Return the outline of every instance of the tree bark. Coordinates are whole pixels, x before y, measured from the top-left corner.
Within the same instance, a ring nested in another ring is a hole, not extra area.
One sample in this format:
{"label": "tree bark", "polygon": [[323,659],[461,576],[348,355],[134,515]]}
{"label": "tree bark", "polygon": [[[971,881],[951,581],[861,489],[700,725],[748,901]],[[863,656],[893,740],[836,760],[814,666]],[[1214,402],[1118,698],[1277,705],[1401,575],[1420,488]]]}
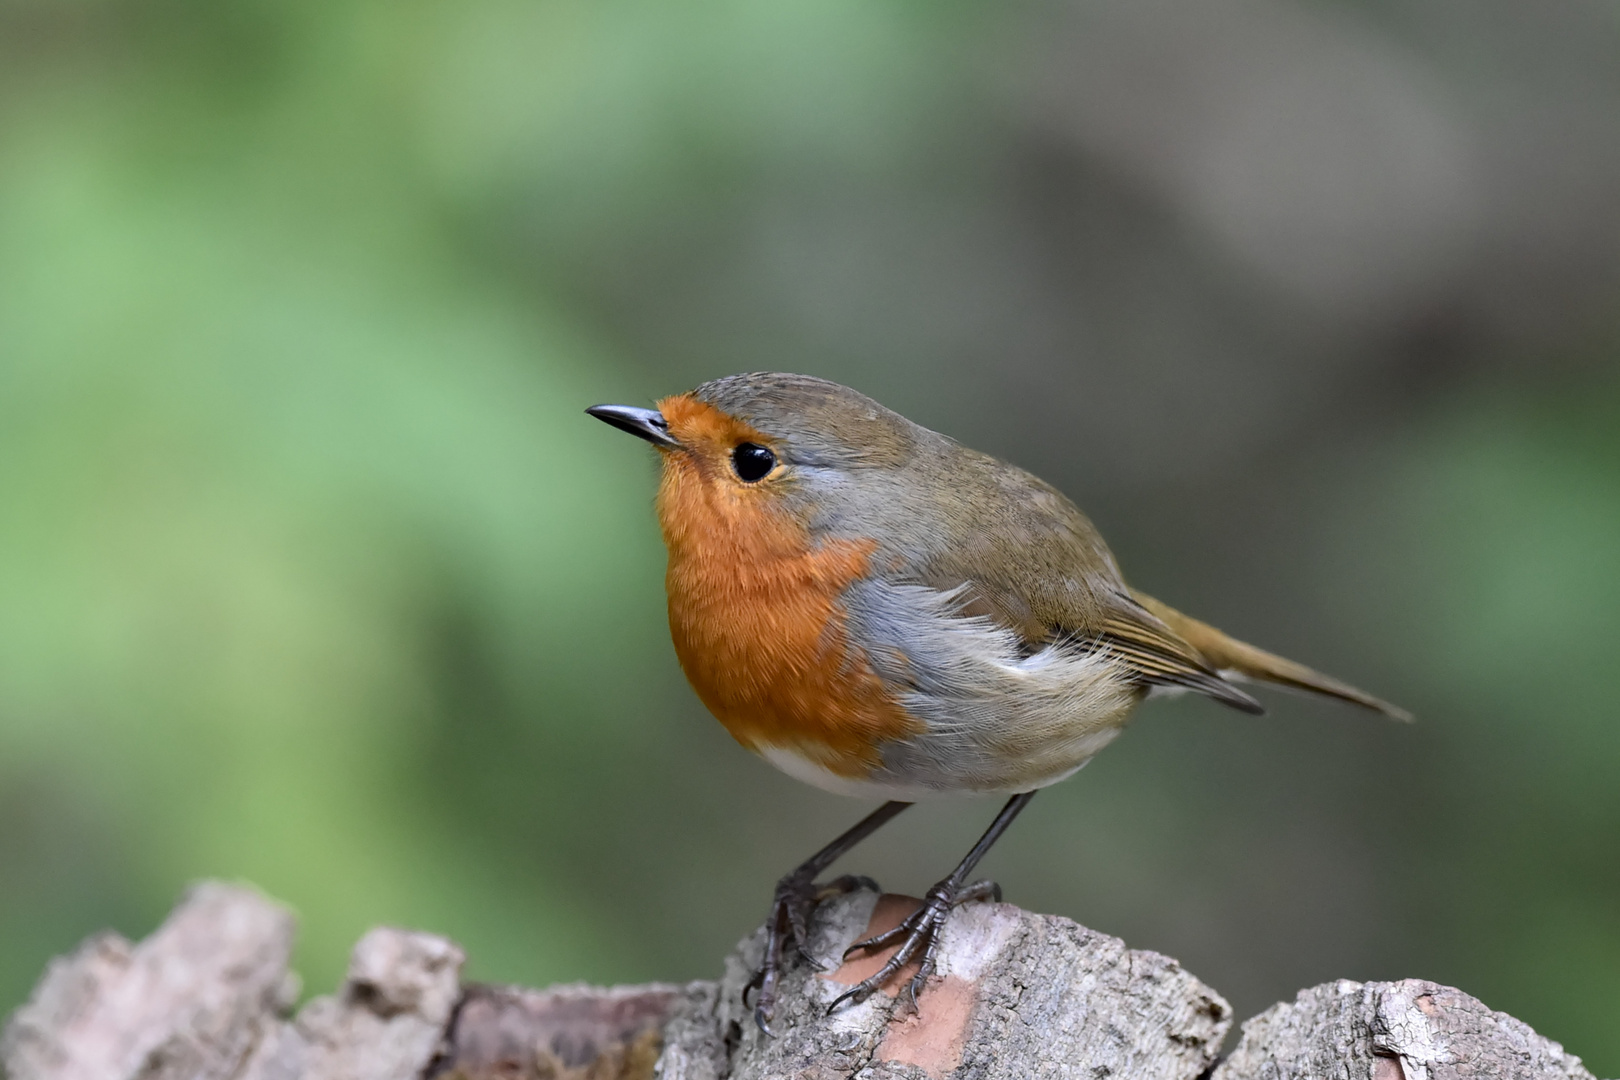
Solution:
{"label": "tree bark", "polygon": [[756,1028],[742,993],[764,947],[762,929],[740,943],[718,981],[608,988],[565,986],[541,990],[461,984],[462,951],[443,937],[388,928],[371,930],[356,946],[343,987],[292,1012],[298,989],[287,968],[294,922],[284,909],[248,889],[207,883],[192,890],[164,925],[137,946],[103,933],[52,965],[0,1037],[0,1067],[11,1080],[760,1080],[951,1080],[1050,1077],[1120,1080],[1462,1080],[1474,1077],[1591,1080],[1577,1059],[1515,1020],[1454,989],[1417,981],[1317,986],[1245,1023],[1239,1045],[1223,1061],[1218,1056],[1233,1022],[1227,1002],[1173,961],[1054,916],[1033,915],[1007,904],[968,904],[956,911],[944,934],[940,967],[913,1014],[898,991],[910,973],[868,1000],[827,1013],[832,999],[876,968],[882,955],[841,961],[852,941],[897,923],[917,901],[863,892],[827,901],[813,919],[810,951],[820,968],[798,961],[783,976],[773,1039]]}
{"label": "tree bark", "polygon": [[1274,1077],[1368,1077],[1372,1080],[1468,1080],[1503,1077],[1548,1080],[1590,1078],[1578,1059],[1513,1017],[1492,1010],[1458,990],[1420,979],[1362,984],[1345,980],[1301,991],[1293,1003],[1279,1003],[1243,1025],[1243,1037],[1234,1053],[1214,1072],[1213,1080],[1245,1080]]}

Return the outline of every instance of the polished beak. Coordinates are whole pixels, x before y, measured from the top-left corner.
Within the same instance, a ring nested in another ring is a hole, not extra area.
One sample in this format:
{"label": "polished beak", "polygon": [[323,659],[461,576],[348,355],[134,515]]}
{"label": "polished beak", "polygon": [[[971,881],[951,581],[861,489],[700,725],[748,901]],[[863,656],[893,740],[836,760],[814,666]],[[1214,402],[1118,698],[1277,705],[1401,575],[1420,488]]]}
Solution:
{"label": "polished beak", "polygon": [[666,449],[677,449],[681,445],[670,435],[665,417],[658,410],[621,405],[604,404],[593,406],[585,410],[588,414],[613,426]]}

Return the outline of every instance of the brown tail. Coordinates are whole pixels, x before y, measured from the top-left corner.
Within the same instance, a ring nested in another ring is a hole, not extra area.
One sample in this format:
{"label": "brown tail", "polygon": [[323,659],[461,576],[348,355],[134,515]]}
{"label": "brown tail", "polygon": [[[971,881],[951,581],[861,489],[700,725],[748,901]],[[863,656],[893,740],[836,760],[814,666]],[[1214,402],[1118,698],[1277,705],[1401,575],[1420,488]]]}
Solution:
{"label": "brown tail", "polygon": [[1135,599],[1205,657],[1210,667],[1224,675],[1229,673],[1333,697],[1383,714],[1399,721],[1410,722],[1415,718],[1409,712],[1305,666],[1235,640],[1217,629],[1183,614],[1152,598],[1133,590]]}

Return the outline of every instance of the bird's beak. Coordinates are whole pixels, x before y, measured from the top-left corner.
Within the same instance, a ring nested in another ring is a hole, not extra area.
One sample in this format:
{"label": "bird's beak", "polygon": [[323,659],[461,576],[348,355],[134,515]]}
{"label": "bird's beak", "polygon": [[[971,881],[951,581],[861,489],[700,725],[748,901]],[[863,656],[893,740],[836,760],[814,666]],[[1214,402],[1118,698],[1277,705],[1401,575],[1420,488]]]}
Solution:
{"label": "bird's beak", "polygon": [[621,405],[604,404],[593,406],[585,410],[589,415],[665,449],[679,449],[681,444],[669,434],[668,424],[662,413],[657,410]]}

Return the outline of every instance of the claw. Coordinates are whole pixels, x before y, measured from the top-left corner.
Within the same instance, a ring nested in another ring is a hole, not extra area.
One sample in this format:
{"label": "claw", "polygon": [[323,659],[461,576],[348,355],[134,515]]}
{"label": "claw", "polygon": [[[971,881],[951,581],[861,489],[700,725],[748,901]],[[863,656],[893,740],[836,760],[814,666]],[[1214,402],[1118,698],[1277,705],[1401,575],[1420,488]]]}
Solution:
{"label": "claw", "polygon": [[853,953],[875,951],[898,943],[899,947],[877,972],[840,995],[827,1007],[829,1014],[848,1000],[863,1000],[881,987],[915,959],[919,968],[905,987],[905,996],[913,1012],[920,1012],[917,999],[936,970],[941,932],[953,909],[966,902],[1000,896],[999,886],[990,881],[981,881],[959,888],[948,879],[928,891],[924,904],[893,929],[858,942],[845,951],[846,959]]}
{"label": "claw", "polygon": [[892,960],[875,974],[859,983],[833,1000],[827,1008],[827,1014],[831,1015],[841,1005],[848,1000],[862,1001],[883,986],[903,965],[895,965]]}
{"label": "claw", "polygon": [[[829,1013],[844,1001],[852,998],[861,1000],[880,988],[895,974],[905,967],[932,937],[943,918],[943,912],[937,916],[923,919],[912,929],[899,949],[878,971],[835,999],[829,1007]],[[922,909],[932,912],[932,906]]]}
{"label": "claw", "polygon": [[857,942],[849,946],[843,954],[844,959],[849,959],[852,954],[859,952],[875,952],[901,941],[912,929],[914,914],[892,929]]}
{"label": "claw", "polygon": [[836,1011],[841,1004],[847,1000],[852,998],[861,993],[865,984],[862,983],[835,998],[827,1007],[825,1014],[829,1016]]}
{"label": "claw", "polygon": [[763,988],[765,972],[762,968],[753,974],[741,991],[741,1001],[745,1008],[748,1007],[748,999],[751,992],[756,992]]}
{"label": "claw", "polygon": [[790,945],[814,970],[823,971],[828,967],[808,952],[809,920],[821,900],[865,888],[880,892],[880,887],[871,878],[857,875],[846,875],[819,886],[802,874],[790,874],[778,883],[768,923],[769,931],[761,968],[755,972],[743,989],[743,1003],[746,1008],[750,992],[757,991],[753,1013],[756,1023],[765,1034],[775,1036],[768,1023],[774,1011],[777,978],[786,962]]}

